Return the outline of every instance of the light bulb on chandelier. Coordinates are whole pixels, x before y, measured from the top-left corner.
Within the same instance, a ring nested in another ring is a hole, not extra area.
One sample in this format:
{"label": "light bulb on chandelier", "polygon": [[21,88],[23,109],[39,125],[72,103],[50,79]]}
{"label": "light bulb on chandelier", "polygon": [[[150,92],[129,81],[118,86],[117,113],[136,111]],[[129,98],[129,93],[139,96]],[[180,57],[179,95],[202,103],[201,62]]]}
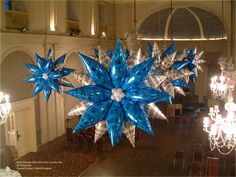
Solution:
{"label": "light bulb on chandelier", "polygon": [[4,124],[6,121],[11,110],[11,104],[9,100],[9,95],[5,94],[2,92],[0,92],[0,125]]}
{"label": "light bulb on chandelier", "polygon": [[223,71],[221,75],[222,76],[217,77],[217,76],[212,77],[211,79],[210,88],[212,92],[213,96],[215,99],[219,99],[221,100],[225,98],[227,91],[227,79],[224,75],[223,77]]}

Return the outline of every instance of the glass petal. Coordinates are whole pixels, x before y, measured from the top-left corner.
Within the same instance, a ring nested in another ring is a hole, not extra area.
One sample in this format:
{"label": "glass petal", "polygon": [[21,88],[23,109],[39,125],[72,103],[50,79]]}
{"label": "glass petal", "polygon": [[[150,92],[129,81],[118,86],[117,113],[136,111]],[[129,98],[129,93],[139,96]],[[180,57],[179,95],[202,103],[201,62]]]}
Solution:
{"label": "glass petal", "polygon": [[112,50],[109,50],[107,54],[111,59],[113,54],[112,51]]}
{"label": "glass petal", "polygon": [[195,82],[197,78],[196,75],[197,74],[193,74],[189,77],[191,81],[192,80],[194,82]]}
{"label": "glass petal", "polygon": [[42,79],[38,80],[38,81],[35,85],[34,92],[34,96],[38,94],[45,86],[45,81]]}
{"label": "glass petal", "polygon": [[196,67],[197,66],[191,63],[188,65],[188,67],[189,71],[193,71]]}
{"label": "glass petal", "polygon": [[46,61],[46,60],[40,56],[36,53],[35,55],[36,59],[36,62],[38,66],[42,71],[44,67],[45,67]]}
{"label": "glass petal", "polygon": [[122,108],[119,102],[115,101],[114,100],[108,112],[107,117],[107,126],[108,130],[112,145],[114,146],[118,143],[119,143],[122,133],[122,128],[124,124],[124,117]]}
{"label": "glass petal", "polygon": [[49,77],[53,79],[57,79],[61,77],[61,74],[58,72],[51,72],[49,76]]}
{"label": "glass petal", "polygon": [[159,91],[150,87],[135,87],[130,89],[125,92],[126,98],[133,102],[136,102],[142,104],[148,104],[152,102],[157,102],[167,100],[169,100],[170,95],[163,91]]}
{"label": "glass petal", "polygon": [[67,91],[65,93],[77,98],[78,99],[88,102],[98,102],[110,99],[111,97],[111,91],[102,87],[91,85],[87,85],[89,86],[85,86],[78,88]]}
{"label": "glass petal", "polygon": [[148,44],[148,57],[152,57],[152,53],[153,47],[149,42]]}
{"label": "glass petal", "polygon": [[126,90],[134,86],[141,85],[146,79],[148,75],[152,68],[153,64],[155,60],[155,58],[151,58],[133,67],[129,72],[122,86],[123,90]]}
{"label": "glass petal", "polygon": [[25,66],[30,72],[35,73],[41,73],[41,69],[40,71],[39,67],[36,66],[31,64],[25,64]]}
{"label": "glass petal", "polygon": [[59,81],[59,84],[63,86],[70,87],[74,88],[72,87],[74,87],[69,81],[66,77],[62,77]]}
{"label": "glass petal", "polygon": [[49,48],[47,55],[46,59],[47,58],[48,59],[52,57],[53,56],[53,52],[52,48]]}
{"label": "glass petal", "polygon": [[134,103],[126,99],[123,99],[122,104],[123,109],[126,116],[126,117],[131,124],[136,126],[137,127],[150,134],[150,135],[154,135],[154,134],[151,127],[150,123],[146,114],[142,108],[136,103]]}
{"label": "glass petal", "polygon": [[111,89],[113,87],[108,73],[105,67],[89,57],[82,54],[79,54],[80,57],[90,77],[96,84],[97,85]]}
{"label": "glass petal", "polygon": [[99,54],[98,49],[94,48],[94,53],[96,58],[100,57],[99,56]]}
{"label": "glass petal", "polygon": [[37,78],[35,76],[31,76],[27,78],[24,80],[24,82],[33,83],[37,82]]}
{"label": "glass petal", "polygon": [[174,51],[174,43],[170,43],[172,44],[163,52],[162,57],[163,58],[164,58],[173,53]]}
{"label": "glass petal", "polygon": [[172,66],[173,69],[178,70],[178,71],[182,69],[190,63],[190,61],[178,61],[174,62],[174,64]]}
{"label": "glass petal", "polygon": [[191,52],[189,52],[187,57],[190,62],[192,62],[196,57],[196,48],[194,48],[189,51]]}
{"label": "glass petal", "polygon": [[172,80],[171,83],[175,86],[181,87],[181,88],[185,89],[189,88],[188,84],[187,84],[181,79],[175,79],[177,80]]}
{"label": "glass petal", "polygon": [[58,80],[53,80],[55,79],[48,78],[48,80],[47,81],[50,87],[57,92],[60,93],[60,90]]}
{"label": "glass petal", "polygon": [[115,88],[120,88],[123,82],[127,72],[127,66],[125,54],[123,53],[121,44],[119,40],[118,40],[113,57],[112,58],[110,65],[110,76],[112,80],[112,82]]}
{"label": "glass petal", "polygon": [[56,65],[64,63],[64,62],[66,55],[65,53],[64,55],[63,55],[56,59],[55,63],[54,64]]}
{"label": "glass petal", "polygon": [[73,131],[74,132],[78,131],[85,128],[88,128],[103,120],[106,116],[111,103],[110,99],[109,101],[101,102],[94,104],[87,109],[83,115]]}
{"label": "glass petal", "polygon": [[53,64],[51,59],[48,59],[46,63],[44,68],[44,72],[49,74],[50,73],[53,71],[54,71]]}
{"label": "glass petal", "polygon": [[51,94],[51,88],[49,87],[44,88],[44,92],[43,90],[45,100],[47,103]]}
{"label": "glass petal", "polygon": [[63,68],[60,72],[62,76],[66,76],[75,71],[74,69],[67,68]]}

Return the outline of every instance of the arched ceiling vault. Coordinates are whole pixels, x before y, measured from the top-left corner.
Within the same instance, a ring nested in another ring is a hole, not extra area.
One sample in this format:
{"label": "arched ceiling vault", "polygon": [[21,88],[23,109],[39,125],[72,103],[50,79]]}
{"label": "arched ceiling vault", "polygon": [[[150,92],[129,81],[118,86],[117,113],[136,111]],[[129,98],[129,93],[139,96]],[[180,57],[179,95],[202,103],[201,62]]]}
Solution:
{"label": "arched ceiling vault", "polygon": [[[227,37],[226,31],[221,19],[212,13],[202,9],[195,7],[187,7],[181,8],[173,8],[171,16],[171,9],[167,8],[154,13],[147,17],[143,21],[140,25],[138,30],[138,34],[140,38],[149,38],[162,39],[167,40],[172,38],[176,40],[186,39],[195,40],[193,39],[205,40],[209,40],[226,39]],[[172,22],[170,21],[172,17]],[[173,34],[173,36],[170,35]]]}

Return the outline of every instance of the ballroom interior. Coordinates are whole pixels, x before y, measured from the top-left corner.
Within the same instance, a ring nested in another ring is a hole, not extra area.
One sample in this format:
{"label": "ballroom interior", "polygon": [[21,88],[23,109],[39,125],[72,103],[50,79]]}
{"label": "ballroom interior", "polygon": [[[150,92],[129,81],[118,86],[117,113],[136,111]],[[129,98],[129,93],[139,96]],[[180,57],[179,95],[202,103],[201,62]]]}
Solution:
{"label": "ballroom interior", "polygon": [[201,176],[235,176],[236,128],[236,93],[234,89],[236,82],[235,28],[236,16],[236,0],[33,0],[1,0],[0,101],[1,163],[0,176],[28,177],[41,176]]}

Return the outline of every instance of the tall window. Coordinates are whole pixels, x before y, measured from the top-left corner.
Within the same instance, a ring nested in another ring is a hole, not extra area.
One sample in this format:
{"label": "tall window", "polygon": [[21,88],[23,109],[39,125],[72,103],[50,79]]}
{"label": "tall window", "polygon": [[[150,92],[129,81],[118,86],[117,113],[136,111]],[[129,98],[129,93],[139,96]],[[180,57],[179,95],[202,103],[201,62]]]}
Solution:
{"label": "tall window", "polygon": [[12,0],[5,0],[5,10],[12,10]]}

